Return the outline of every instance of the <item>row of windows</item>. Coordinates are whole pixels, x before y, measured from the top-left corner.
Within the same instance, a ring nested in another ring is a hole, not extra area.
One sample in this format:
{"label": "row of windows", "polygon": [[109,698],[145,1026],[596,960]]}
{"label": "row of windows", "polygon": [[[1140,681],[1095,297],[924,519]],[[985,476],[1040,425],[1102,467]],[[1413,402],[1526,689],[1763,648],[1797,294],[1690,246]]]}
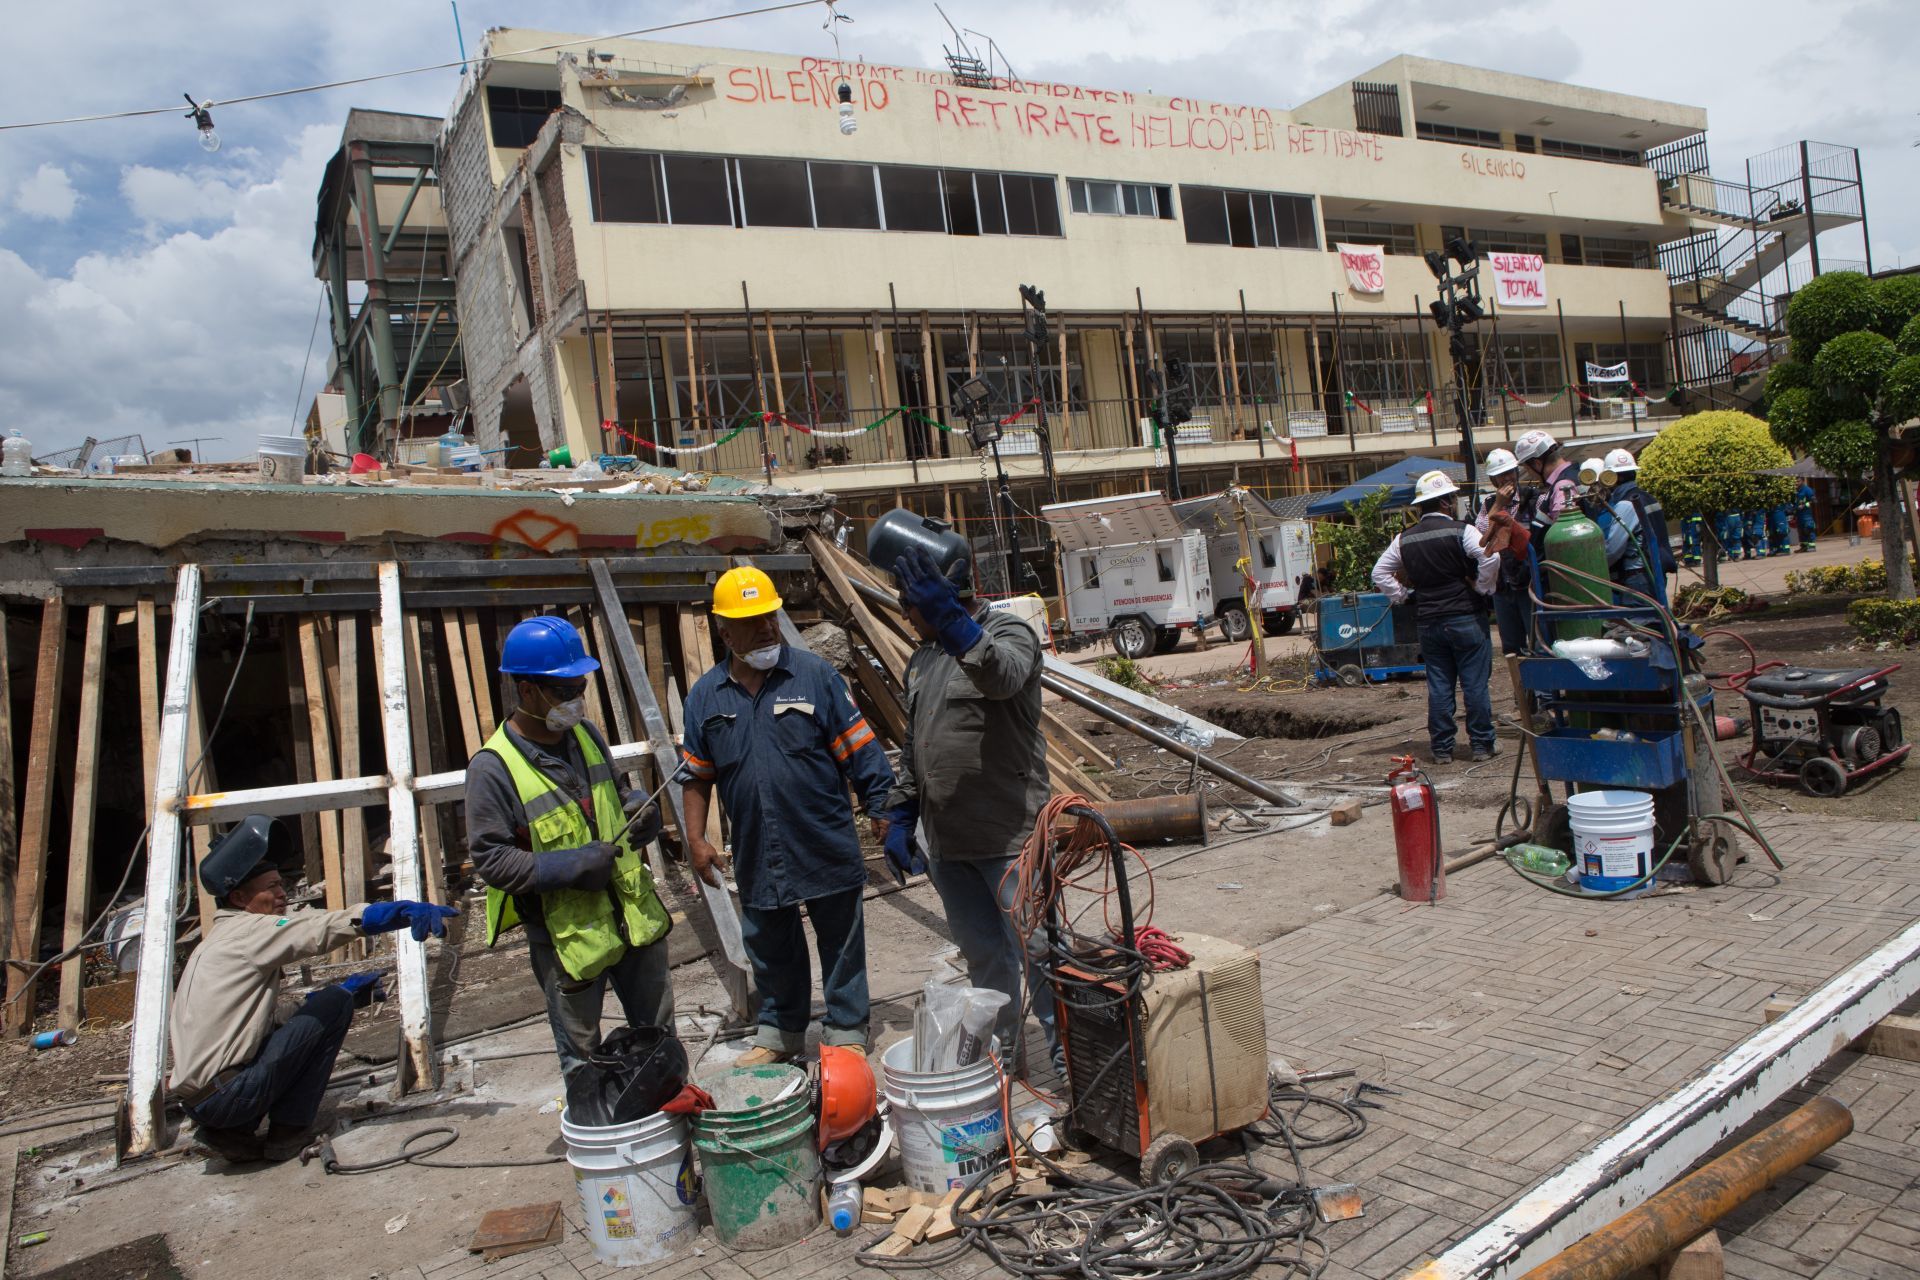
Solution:
{"label": "row of windows", "polygon": [[1540,153],[1545,155],[1598,161],[1623,165],[1640,166],[1643,162],[1643,156],[1639,151],[1575,142],[1543,138],[1539,143]]}
{"label": "row of windows", "polygon": [[1186,236],[1188,243],[1231,245],[1237,247],[1320,248],[1311,196],[1182,185],[1180,189]]}
{"label": "row of windows", "polygon": [[1414,256],[1420,252],[1414,225],[1389,222],[1328,217],[1324,220],[1329,251],[1336,243],[1363,244],[1381,244],[1387,254]]}
{"label": "row of windows", "polygon": [[1422,140],[1456,143],[1470,146],[1497,149],[1503,148],[1500,132],[1466,127],[1451,126],[1422,120],[1416,122],[1416,136]]}
{"label": "row of windows", "polygon": [[1174,217],[1171,187],[1148,184],[1079,179],[1068,179],[1070,206],[1074,213],[1116,216],[1155,217],[1169,221]]}

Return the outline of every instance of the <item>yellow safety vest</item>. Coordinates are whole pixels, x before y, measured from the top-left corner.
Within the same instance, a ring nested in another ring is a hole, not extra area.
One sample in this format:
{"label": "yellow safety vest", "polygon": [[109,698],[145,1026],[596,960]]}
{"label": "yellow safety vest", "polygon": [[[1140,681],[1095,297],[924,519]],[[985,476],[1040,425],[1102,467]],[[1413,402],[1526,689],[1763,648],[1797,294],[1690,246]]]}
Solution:
{"label": "yellow safety vest", "polygon": [[[622,838],[611,879],[605,891],[566,889],[540,894],[544,923],[564,970],[578,981],[592,980],[619,960],[629,946],[646,946],[664,937],[672,926],[642,855]],[[625,823],[622,801],[611,767],[584,726],[573,728],[586,770],[597,831],[588,823],[584,808],[531,763],[507,735],[504,724],[484,744],[506,763],[527,818],[531,848],[535,853],[580,847],[598,840],[612,842]],[[511,896],[489,886],[486,897],[486,943],[491,948],[500,934],[520,923]]]}

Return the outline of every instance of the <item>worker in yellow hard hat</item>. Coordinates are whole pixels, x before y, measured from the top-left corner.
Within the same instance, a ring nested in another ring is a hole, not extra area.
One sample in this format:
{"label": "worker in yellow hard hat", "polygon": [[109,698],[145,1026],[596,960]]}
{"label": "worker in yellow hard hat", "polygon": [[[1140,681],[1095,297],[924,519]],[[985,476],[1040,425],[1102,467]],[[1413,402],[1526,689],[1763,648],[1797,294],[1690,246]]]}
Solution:
{"label": "worker in yellow hard hat", "polygon": [[692,868],[707,884],[720,885],[725,856],[704,837],[716,784],[732,823],[733,865],[741,899],[742,935],[760,995],[759,1024],[753,1047],[738,1061],[745,1065],[789,1060],[803,1051],[810,1012],[812,980],[801,923],[802,907],[813,925],[826,1008],[821,1041],[865,1052],[869,1016],[862,897],[867,881],[856,822],[847,798],[850,783],[870,819],[876,841],[885,839],[885,802],[895,780],[885,754],[838,672],[827,661],[781,640],[781,597],[767,573],[742,566],[724,573],[714,587],[713,612],[729,655],[695,682],[685,701],[683,803]]}

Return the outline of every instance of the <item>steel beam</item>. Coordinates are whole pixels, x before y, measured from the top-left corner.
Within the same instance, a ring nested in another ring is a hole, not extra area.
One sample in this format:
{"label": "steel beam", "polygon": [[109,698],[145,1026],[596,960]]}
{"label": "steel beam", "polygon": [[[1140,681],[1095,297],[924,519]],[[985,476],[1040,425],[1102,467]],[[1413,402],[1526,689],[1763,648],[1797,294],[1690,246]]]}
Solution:
{"label": "steel beam", "polygon": [[199,566],[189,562],[178,569],[155,777],[151,827],[148,838],[145,901],[148,926],[142,931],[126,1093],[116,1149],[121,1159],[155,1153],[166,1142],[164,1088],[175,942],[172,925],[183,860],[184,830],[178,807],[187,782],[187,749],[200,603]]}
{"label": "steel beam", "polygon": [[[400,567],[395,561],[380,565],[381,641],[379,664],[383,727],[388,775],[389,846],[395,899],[422,900],[426,883],[421,860],[407,677],[404,649],[407,621],[402,607]],[[401,1045],[394,1084],[396,1097],[418,1089],[430,1091],[438,1086],[439,1062],[431,1042],[430,1005],[425,944],[404,930],[393,932],[401,1016]]]}
{"label": "steel beam", "polygon": [[1044,655],[1045,668],[1047,672],[1069,682],[1078,684],[1146,713],[1171,722],[1193,732],[1223,740],[1240,741],[1243,736],[1184,711],[1177,707],[1125,687],[1049,653]]}
{"label": "steel beam", "polygon": [[1678,1090],[1653,1104],[1439,1256],[1410,1272],[1409,1280],[1460,1280],[1521,1275],[1636,1206],[1687,1172],[1693,1165],[1920,990],[1920,924],[1914,924],[1826,983],[1789,1012],[1737,1045]]}

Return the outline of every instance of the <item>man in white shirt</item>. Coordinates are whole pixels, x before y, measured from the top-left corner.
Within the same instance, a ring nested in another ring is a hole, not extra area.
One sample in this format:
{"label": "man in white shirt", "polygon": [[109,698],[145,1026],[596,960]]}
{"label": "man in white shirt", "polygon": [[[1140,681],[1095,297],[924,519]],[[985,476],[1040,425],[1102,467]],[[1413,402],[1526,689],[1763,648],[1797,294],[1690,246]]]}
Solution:
{"label": "man in white shirt", "polygon": [[1435,470],[1421,475],[1415,485],[1413,506],[1418,521],[1393,539],[1372,568],[1372,582],[1397,605],[1410,597],[1415,601],[1428,694],[1428,727],[1433,763],[1451,764],[1456,735],[1456,682],[1466,703],[1468,733],[1473,761],[1485,761],[1498,753],[1489,691],[1492,649],[1487,615],[1499,575],[1500,555],[1486,553],[1474,525],[1454,518],[1450,511],[1458,487],[1443,471]]}

